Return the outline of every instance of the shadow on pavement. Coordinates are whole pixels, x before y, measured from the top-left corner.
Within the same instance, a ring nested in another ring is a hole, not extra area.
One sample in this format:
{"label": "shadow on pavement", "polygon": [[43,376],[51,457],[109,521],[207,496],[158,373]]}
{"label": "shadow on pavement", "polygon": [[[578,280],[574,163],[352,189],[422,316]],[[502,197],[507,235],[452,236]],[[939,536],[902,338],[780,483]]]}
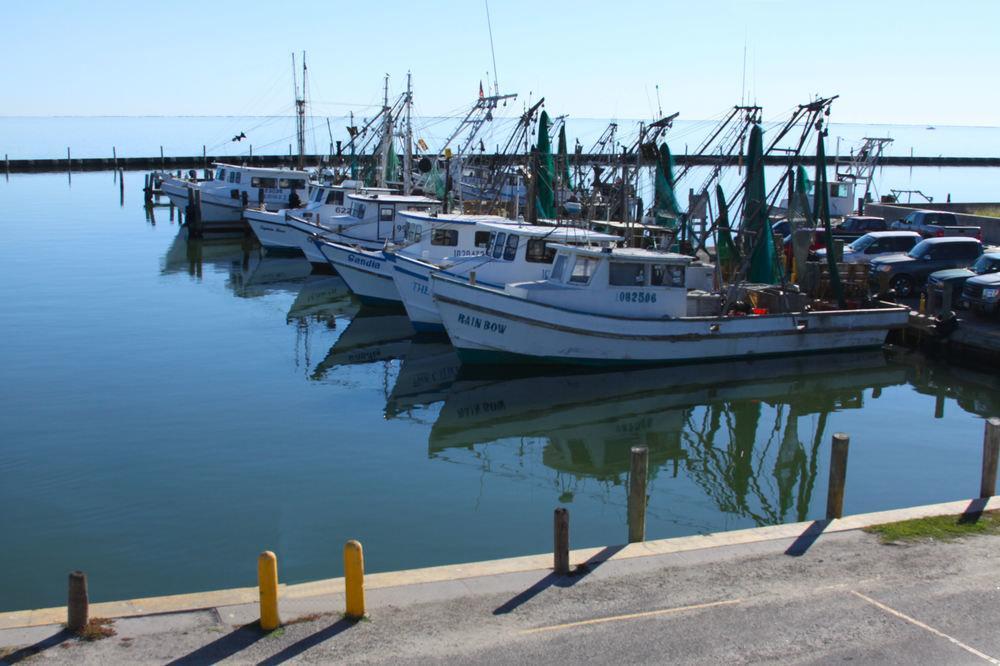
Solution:
{"label": "shadow on pavement", "polygon": [[794,542],[787,548],[784,554],[795,557],[802,556],[808,551],[830,523],[832,521],[826,520],[817,520],[810,524],[802,534],[798,536]]}
{"label": "shadow on pavement", "polygon": [[358,622],[344,618],[339,620],[328,627],[308,636],[289,646],[272,656],[259,662],[259,666],[269,666],[280,664],[297,656],[352,627]]}
{"label": "shadow on pavement", "polygon": [[571,587],[626,546],[622,545],[606,547],[584,562],[578,565],[569,575],[561,576],[554,573],[548,574],[526,590],[518,594],[494,610],[493,615],[500,615],[509,613],[536,596],[546,589],[553,586],[562,587]]}
{"label": "shadow on pavement", "polygon": [[0,657],[0,663],[9,664],[14,664],[20,661],[36,655],[46,650],[62,643],[74,637],[72,633],[64,629],[49,637],[29,646],[20,649],[4,657]]}
{"label": "shadow on pavement", "polygon": [[254,622],[240,627],[226,635],[188,654],[168,663],[168,666],[186,666],[199,664],[216,663],[234,655],[248,647],[267,635],[260,628],[258,623]]}

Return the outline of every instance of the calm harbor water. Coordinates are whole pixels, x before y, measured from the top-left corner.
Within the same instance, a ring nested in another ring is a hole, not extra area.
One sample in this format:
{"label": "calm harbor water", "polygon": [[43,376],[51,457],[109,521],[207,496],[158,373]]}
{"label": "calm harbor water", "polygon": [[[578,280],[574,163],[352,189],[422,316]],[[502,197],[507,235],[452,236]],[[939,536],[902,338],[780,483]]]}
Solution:
{"label": "calm harbor water", "polygon": [[277,551],[284,583],[339,575],[342,543],[352,537],[363,541],[370,572],[541,552],[550,549],[552,508],[570,506],[574,548],[625,541],[628,448],[641,444],[650,447],[651,476],[647,536],[660,538],[823,517],[831,433],[842,430],[852,436],[845,510],[852,513],[964,498],[978,490],[983,416],[1000,413],[1000,381],[994,375],[945,366],[904,351],[592,374],[474,375],[463,373],[446,341],[416,339],[401,313],[360,310],[338,277],[312,275],[302,259],[263,256],[247,241],[189,241],[163,207],[149,221],[142,206],[140,173],[127,173],[124,203],[111,173],[18,175],[0,181],[0,331],[0,499],[4,545],[0,550],[0,610],[64,604],[66,571],[87,570],[93,599],[106,600],[255,584],[255,555],[266,548]]}

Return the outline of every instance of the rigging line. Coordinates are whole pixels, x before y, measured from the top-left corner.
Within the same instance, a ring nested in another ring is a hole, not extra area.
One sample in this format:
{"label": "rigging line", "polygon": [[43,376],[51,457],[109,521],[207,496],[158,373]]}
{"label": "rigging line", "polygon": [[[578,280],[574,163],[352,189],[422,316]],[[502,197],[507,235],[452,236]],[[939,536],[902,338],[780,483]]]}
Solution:
{"label": "rigging line", "polygon": [[495,52],[491,21],[489,9],[488,0],[484,0],[486,11],[489,35],[494,78],[494,94],[499,95],[498,77],[495,56]]}

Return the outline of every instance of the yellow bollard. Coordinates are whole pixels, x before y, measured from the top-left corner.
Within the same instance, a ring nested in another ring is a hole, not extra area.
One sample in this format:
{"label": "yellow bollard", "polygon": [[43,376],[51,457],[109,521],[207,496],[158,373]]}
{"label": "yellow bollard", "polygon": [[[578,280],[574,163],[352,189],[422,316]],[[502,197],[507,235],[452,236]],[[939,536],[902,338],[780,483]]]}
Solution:
{"label": "yellow bollard", "polygon": [[926,314],[926,309],[927,299],[926,294],[922,293],[920,297],[919,303],[919,307],[918,311],[920,315]]}
{"label": "yellow bollard", "polygon": [[345,544],[344,549],[345,592],[346,600],[346,616],[351,619],[360,620],[365,614],[364,581],[364,567],[363,552],[361,543],[355,540],[350,540]]}
{"label": "yellow bollard", "polygon": [[278,585],[277,562],[275,554],[270,551],[265,551],[258,557],[258,578],[260,602],[260,626],[265,631],[272,631],[278,628],[281,624],[278,612]]}

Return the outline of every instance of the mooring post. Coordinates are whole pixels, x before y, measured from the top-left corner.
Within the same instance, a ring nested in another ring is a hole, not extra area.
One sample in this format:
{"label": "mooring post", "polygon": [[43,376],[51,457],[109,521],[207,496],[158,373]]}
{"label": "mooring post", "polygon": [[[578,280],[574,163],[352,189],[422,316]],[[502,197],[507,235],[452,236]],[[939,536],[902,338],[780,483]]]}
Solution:
{"label": "mooring post", "polygon": [[648,447],[633,447],[630,452],[631,458],[628,501],[628,539],[629,543],[641,542],[645,540],[645,514],[647,499],[646,495],[648,467]]}
{"label": "mooring post", "polygon": [[834,433],[832,440],[828,492],[826,518],[828,520],[842,517],[843,511],[844,488],[846,480],[846,473],[849,443],[849,435],[842,433]]}
{"label": "mooring post", "polygon": [[5,171],[8,176],[10,171],[9,163],[9,159],[8,154],[5,153]]}
{"label": "mooring post", "polygon": [[203,166],[207,165],[207,154],[206,147],[203,143]]}
{"label": "mooring post", "polygon": [[67,170],[71,169],[71,152],[70,147],[67,147]]}
{"label": "mooring post", "polygon": [[555,508],[554,515],[554,572],[558,575],[568,575],[570,569],[569,554],[569,510],[563,507]]}
{"label": "mooring post", "polygon": [[364,568],[363,551],[361,543],[355,540],[349,540],[344,547],[345,596],[346,605],[345,614],[349,619],[360,620],[365,614],[364,577]]}
{"label": "mooring post", "polygon": [[86,573],[79,571],[74,571],[69,574],[67,614],[67,628],[73,632],[80,632],[89,622],[89,604]]}
{"label": "mooring post", "polygon": [[117,157],[116,146],[113,146],[113,165],[116,170],[118,168]]}
{"label": "mooring post", "polygon": [[253,148],[252,144],[249,144],[249,157],[252,164],[253,158]]}
{"label": "mooring post", "polygon": [[986,420],[983,445],[982,468],[980,498],[988,498],[995,495],[998,463],[1000,456],[1000,418],[992,417]]}
{"label": "mooring post", "polygon": [[164,154],[163,147],[162,145],[158,148],[160,148],[160,166],[162,170],[164,167]]}
{"label": "mooring post", "polygon": [[120,188],[120,197],[122,204],[124,201],[124,170],[120,169],[117,173],[118,173],[118,177]]}
{"label": "mooring post", "polygon": [[258,558],[258,576],[260,617],[259,621],[261,629],[265,631],[273,631],[281,625],[278,610],[278,576],[276,555],[270,551],[263,551]]}

